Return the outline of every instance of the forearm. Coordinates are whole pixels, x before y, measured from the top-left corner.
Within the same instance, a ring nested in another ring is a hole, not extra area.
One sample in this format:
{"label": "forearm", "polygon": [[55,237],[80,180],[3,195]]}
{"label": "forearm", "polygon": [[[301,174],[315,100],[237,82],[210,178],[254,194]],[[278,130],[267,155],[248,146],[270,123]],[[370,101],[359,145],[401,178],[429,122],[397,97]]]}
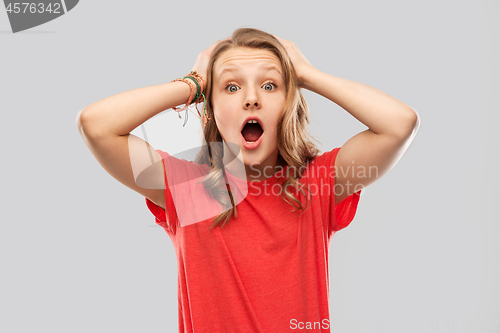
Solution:
{"label": "forearm", "polygon": [[418,114],[411,107],[391,96],[375,88],[368,85],[334,76],[323,72],[311,66],[302,79],[302,86],[306,89],[310,90],[327,98],[340,106],[365,125],[372,131],[378,134],[382,134],[401,135],[405,136],[411,134],[418,118]]}
{"label": "forearm", "polygon": [[178,105],[185,104],[190,94],[190,87],[184,82],[177,81],[163,84],[129,90],[106,98],[90,105],[81,110],[78,115],[77,120],[87,135],[106,135],[110,134],[119,135],[126,135],[146,121],[157,114],[163,111]]}

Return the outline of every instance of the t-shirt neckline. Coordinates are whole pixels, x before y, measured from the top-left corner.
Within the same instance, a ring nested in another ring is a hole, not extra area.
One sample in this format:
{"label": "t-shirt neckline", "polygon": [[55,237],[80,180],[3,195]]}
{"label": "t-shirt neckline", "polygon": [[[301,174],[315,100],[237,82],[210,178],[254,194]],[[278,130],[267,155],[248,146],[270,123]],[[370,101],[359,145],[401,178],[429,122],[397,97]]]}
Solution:
{"label": "t-shirt neckline", "polygon": [[288,167],[288,165],[285,165],[285,166],[271,176],[261,181],[251,180],[247,180],[241,179],[233,175],[229,170],[225,169],[228,180],[236,181],[237,182],[241,184],[245,184],[255,186],[263,186],[267,184],[275,183],[279,177],[280,178],[281,178]]}

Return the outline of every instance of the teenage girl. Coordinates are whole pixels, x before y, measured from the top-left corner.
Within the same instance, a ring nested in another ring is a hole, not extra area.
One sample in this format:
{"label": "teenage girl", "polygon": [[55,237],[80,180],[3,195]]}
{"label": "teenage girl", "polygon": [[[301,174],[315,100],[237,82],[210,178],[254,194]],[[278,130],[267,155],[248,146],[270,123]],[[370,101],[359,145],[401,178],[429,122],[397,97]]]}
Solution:
{"label": "teenage girl", "polygon": [[[324,73],[310,64],[294,43],[256,29],[240,28],[229,38],[219,41],[200,53],[190,73],[169,83],[127,91],[91,104],[79,112],[77,122],[79,131],[92,153],[107,172],[123,184],[144,196],[148,207],[174,243],[178,264],[179,332],[290,332],[305,329],[309,332],[330,332],[328,252],[332,235],[348,225],[354,217],[362,189],[379,179],[395,166],[409,146],[419,127],[419,114],[406,104],[373,87]],[[199,103],[204,104],[199,118],[206,144],[192,163],[152,148],[142,140],[130,134],[132,130],[162,111],[173,108],[180,112]],[[339,105],[369,128],[354,136],[341,146],[322,154],[310,140],[307,130],[309,111],[300,88],[315,92]],[[233,161],[241,161],[243,173],[238,173]],[[184,109],[176,108],[184,103]]]}

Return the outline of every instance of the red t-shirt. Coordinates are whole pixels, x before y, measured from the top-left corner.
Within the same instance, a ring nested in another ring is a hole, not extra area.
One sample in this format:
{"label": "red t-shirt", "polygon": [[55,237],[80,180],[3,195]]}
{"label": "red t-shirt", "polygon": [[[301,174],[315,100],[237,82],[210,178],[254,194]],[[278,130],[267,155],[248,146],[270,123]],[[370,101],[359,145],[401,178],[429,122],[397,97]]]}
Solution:
{"label": "red t-shirt", "polygon": [[[235,177],[227,172],[228,180],[248,183],[248,194],[237,206],[237,218],[232,217],[224,227],[209,230],[212,218],[187,225],[180,223],[169,184],[206,175],[208,166],[176,158],[160,150],[155,150],[162,156],[166,174],[166,211],[146,198],[147,207],[154,214],[156,223],[164,228],[173,242],[178,262],[178,291],[179,309],[178,313],[179,333],[237,332],[242,333],[294,332],[304,329],[310,332],[330,332],[328,256],[331,238],[335,232],[347,227],[355,216],[361,190],[351,195],[335,207],[334,184],[335,158],[340,148],[336,148],[312,159],[299,183],[308,185],[313,195],[310,206],[301,216],[279,194],[278,182],[281,183],[286,175],[286,168],[262,182],[248,182]],[[186,193],[186,202],[190,202],[190,193]],[[295,195],[305,205],[304,197]],[[194,207],[204,203],[191,202]]]}

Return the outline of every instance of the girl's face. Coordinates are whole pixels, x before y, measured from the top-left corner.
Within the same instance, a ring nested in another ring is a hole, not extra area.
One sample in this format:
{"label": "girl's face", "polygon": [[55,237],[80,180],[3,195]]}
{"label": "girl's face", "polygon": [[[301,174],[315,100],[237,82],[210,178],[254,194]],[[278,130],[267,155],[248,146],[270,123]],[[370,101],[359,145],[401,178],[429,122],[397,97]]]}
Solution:
{"label": "girl's face", "polygon": [[[215,118],[219,131],[224,141],[237,145],[240,149],[245,166],[247,177],[251,180],[262,180],[274,175],[278,153],[278,143],[277,130],[278,120],[285,106],[286,95],[281,64],[277,56],[269,50],[238,47],[226,51],[220,55],[214,65],[213,78],[212,104]],[[257,119],[262,128],[263,132],[255,124],[246,126],[248,118]],[[231,151],[237,157],[239,152]]]}

